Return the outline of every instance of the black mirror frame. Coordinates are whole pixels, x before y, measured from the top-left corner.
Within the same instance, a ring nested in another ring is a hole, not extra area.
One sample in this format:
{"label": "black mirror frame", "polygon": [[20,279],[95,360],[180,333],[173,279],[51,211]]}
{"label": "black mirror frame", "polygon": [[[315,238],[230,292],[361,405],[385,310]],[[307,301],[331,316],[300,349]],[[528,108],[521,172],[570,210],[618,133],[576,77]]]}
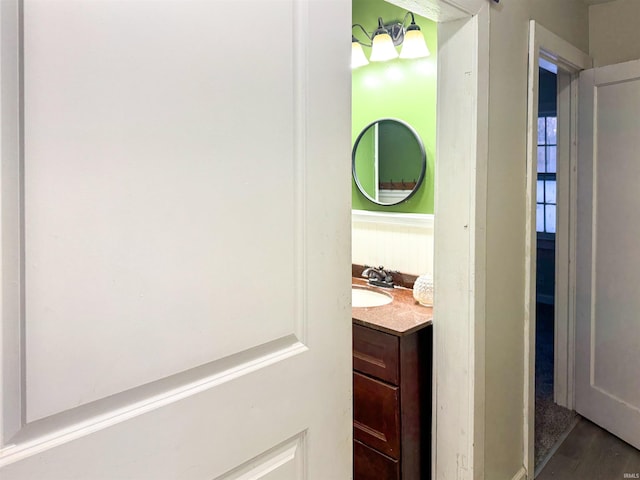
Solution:
{"label": "black mirror frame", "polygon": [[[352,151],[352,177],[360,193],[368,200],[377,205],[384,206],[393,206],[401,204],[407,201],[416,194],[423,182],[426,175],[427,163],[427,159],[426,152],[423,141],[415,129],[407,123],[397,118],[381,118],[372,122],[365,126],[358,136],[354,144]],[[372,198],[365,190],[358,179],[356,172],[356,166],[355,161],[357,148],[362,138],[369,128],[376,124],[384,121],[392,121],[400,124],[404,126],[412,133],[420,148],[422,159],[422,166],[420,174],[415,186],[411,192],[401,201],[394,203],[382,203]]]}

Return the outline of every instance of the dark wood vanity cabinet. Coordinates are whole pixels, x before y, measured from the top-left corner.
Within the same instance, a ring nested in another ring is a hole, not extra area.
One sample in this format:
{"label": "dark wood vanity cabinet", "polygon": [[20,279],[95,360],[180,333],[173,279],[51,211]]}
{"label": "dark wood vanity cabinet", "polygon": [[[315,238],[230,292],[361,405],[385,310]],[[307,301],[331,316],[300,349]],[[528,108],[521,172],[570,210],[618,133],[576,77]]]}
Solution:
{"label": "dark wood vanity cabinet", "polygon": [[415,480],[430,479],[431,461],[431,425],[432,329],[431,324],[409,334],[395,335],[364,326],[353,324],[354,459],[354,480]]}

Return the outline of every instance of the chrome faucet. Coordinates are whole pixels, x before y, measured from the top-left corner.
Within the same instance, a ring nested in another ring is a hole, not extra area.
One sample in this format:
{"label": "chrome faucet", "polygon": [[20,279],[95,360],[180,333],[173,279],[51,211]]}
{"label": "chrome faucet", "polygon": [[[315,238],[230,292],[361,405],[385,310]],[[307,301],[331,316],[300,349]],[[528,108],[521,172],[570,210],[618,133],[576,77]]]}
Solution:
{"label": "chrome faucet", "polygon": [[379,266],[378,268],[372,267],[365,265],[365,268],[362,273],[362,277],[367,278],[369,284],[382,287],[389,288],[394,288],[392,272],[384,270],[384,266]]}

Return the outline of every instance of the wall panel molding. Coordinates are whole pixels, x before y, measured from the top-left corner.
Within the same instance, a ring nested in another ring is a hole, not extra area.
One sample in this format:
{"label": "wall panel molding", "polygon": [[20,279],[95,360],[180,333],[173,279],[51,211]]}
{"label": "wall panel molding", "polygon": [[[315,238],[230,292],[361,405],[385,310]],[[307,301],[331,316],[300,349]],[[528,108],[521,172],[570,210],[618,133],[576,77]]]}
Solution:
{"label": "wall panel molding", "polygon": [[389,269],[416,275],[433,272],[434,215],[426,214],[410,214],[379,212],[374,212],[356,210],[352,211],[352,263],[363,265],[383,265]]}

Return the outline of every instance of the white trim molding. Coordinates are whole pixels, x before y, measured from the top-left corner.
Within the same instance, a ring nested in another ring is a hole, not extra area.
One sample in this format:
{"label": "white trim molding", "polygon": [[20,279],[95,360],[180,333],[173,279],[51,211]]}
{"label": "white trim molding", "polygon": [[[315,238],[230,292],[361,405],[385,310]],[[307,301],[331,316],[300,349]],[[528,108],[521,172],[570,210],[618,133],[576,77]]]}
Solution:
{"label": "white trim molding", "polygon": [[412,11],[417,14],[437,22],[446,22],[468,18],[478,13],[487,0],[387,0],[388,2],[405,9]]}
{"label": "white trim molding", "polygon": [[437,134],[435,202],[435,264],[434,281],[437,286],[434,307],[434,331],[433,366],[434,376],[432,478],[473,479],[484,477],[485,439],[485,347],[486,247],[489,77],[489,6],[487,2],[478,14],[468,19],[438,24],[438,51]]}
{"label": "white trim molding", "polygon": [[512,478],[512,480],[526,480],[527,478],[526,471],[524,467],[524,466],[520,468]]}
{"label": "white trim molding", "polygon": [[427,229],[433,232],[434,220],[434,214],[415,214],[405,213],[385,212],[358,210],[352,210],[352,224],[359,223],[370,223],[390,225],[398,225],[408,227]]}

